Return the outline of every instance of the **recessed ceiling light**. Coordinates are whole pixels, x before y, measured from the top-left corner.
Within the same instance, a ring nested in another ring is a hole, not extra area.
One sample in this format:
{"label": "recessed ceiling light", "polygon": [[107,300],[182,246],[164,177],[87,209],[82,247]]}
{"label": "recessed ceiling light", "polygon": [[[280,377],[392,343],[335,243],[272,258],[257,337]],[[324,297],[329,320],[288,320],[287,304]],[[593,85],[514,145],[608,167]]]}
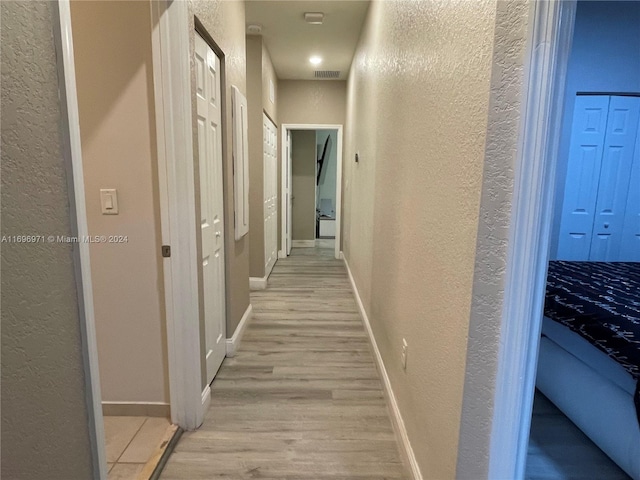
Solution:
{"label": "recessed ceiling light", "polygon": [[304,15],[305,21],[310,24],[313,24],[318,25],[323,23],[323,19],[324,15],[322,12],[306,12]]}
{"label": "recessed ceiling light", "polygon": [[309,58],[310,63],[314,65],[319,65],[321,62],[322,64],[322,58],[318,56],[313,56]]}

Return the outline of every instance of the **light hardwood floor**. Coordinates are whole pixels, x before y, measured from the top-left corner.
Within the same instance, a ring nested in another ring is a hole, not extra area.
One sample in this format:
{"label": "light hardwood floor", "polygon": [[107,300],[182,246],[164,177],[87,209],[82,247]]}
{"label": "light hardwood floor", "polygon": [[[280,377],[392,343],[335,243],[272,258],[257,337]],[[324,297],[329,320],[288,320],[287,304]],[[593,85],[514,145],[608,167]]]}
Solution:
{"label": "light hardwood floor", "polygon": [[245,333],[237,357],[225,360],[212,385],[212,403],[203,426],[197,431],[184,433],[166,466],[161,479],[313,479],[317,480],[360,479],[375,480],[408,478],[400,459],[381,385],[350,287],[343,262],[333,259],[333,250],[293,249],[290,258],[279,260],[272,273],[267,290],[250,293],[255,314]]}
{"label": "light hardwood floor", "polygon": [[556,407],[541,393],[536,390],[534,404],[525,478],[525,480],[630,480],[630,478]]}

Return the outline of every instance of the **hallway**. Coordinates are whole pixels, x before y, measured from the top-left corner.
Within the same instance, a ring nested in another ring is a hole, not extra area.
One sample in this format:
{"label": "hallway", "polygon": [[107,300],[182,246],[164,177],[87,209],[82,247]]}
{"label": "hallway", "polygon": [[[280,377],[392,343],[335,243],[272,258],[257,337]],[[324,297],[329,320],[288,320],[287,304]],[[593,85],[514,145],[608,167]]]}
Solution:
{"label": "hallway", "polygon": [[167,464],[161,479],[229,478],[314,479],[395,479],[406,478],[378,376],[343,263],[334,259],[332,249],[294,248],[289,258],[279,260],[270,276],[268,290],[251,292],[254,315],[245,333],[237,356],[225,360],[212,386],[212,404],[200,430],[184,434]]}

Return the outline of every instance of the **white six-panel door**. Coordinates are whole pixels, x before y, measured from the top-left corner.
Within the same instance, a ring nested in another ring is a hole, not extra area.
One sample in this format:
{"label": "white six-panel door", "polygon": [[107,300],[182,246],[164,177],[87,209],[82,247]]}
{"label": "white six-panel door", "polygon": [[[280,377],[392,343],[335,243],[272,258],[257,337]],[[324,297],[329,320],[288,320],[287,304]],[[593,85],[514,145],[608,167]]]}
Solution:
{"label": "white six-panel door", "polygon": [[264,225],[265,259],[265,277],[268,277],[277,259],[277,188],[277,128],[267,116],[263,113],[263,147],[264,181]]}
{"label": "white six-panel door", "polygon": [[206,372],[208,383],[212,381],[226,354],[225,335],[225,289],[223,191],[222,160],[220,60],[206,42],[197,34],[195,40],[196,89],[197,103],[197,128],[199,163],[202,257],[206,358]]}

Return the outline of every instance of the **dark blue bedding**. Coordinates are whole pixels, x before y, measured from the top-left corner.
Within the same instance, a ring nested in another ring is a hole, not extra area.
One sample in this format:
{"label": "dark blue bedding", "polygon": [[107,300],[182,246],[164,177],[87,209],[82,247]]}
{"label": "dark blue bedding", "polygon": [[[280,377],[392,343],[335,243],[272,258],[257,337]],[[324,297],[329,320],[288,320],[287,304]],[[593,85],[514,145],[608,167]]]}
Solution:
{"label": "dark blue bedding", "polygon": [[577,262],[553,261],[549,264],[544,312],[545,316],[566,326],[587,340],[625,368],[637,382],[634,399],[639,420],[640,414],[640,263],[622,262]]}

